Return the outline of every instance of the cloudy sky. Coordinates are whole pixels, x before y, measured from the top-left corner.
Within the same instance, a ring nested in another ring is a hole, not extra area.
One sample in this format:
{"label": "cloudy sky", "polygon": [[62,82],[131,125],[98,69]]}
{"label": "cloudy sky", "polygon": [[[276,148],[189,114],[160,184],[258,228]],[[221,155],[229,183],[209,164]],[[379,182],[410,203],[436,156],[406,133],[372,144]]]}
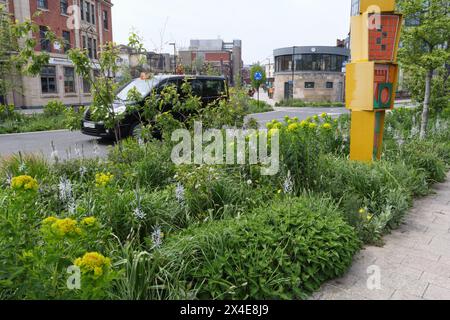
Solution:
{"label": "cloudy sky", "polygon": [[127,43],[128,36],[131,30],[137,31],[143,39],[147,49],[159,52],[173,52],[173,48],[167,44],[174,41],[178,47],[189,47],[189,39],[215,39],[219,38],[229,41],[240,38],[243,42],[243,58],[246,65],[257,61],[264,62],[272,55],[275,48],[297,45],[335,45],[337,38],[344,38],[349,32],[350,9],[351,1],[347,0],[113,0],[113,18],[114,40],[118,43]]}

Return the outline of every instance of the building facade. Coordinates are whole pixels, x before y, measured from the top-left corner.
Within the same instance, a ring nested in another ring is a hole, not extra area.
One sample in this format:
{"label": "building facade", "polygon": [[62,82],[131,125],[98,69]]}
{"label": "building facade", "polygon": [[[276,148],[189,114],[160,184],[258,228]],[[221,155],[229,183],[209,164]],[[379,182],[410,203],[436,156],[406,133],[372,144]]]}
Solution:
{"label": "building facade", "polygon": [[[36,77],[21,76],[20,87],[7,97],[8,103],[13,104],[17,107],[42,107],[52,100],[59,100],[68,105],[83,105],[88,104],[92,101],[90,92],[91,88],[89,81],[83,79],[75,73],[74,67],[67,55],[67,51],[72,48],[82,48],[87,50],[92,62],[92,78],[97,72],[98,67],[97,60],[98,54],[102,49],[102,45],[113,40],[111,13],[112,4],[110,0],[8,0],[9,11],[13,18],[21,22],[31,18],[38,26],[40,30],[31,36],[36,39],[38,44],[35,49],[38,52],[47,52],[50,56],[49,64],[42,69],[40,76]],[[47,30],[55,33],[57,37],[63,39],[62,43],[51,44],[45,37]],[[78,27],[76,21],[80,22]]]}
{"label": "building facade", "polygon": [[141,73],[160,74],[175,74],[175,56],[167,53],[158,53],[150,51],[140,52],[136,52],[136,50],[126,45],[118,45],[120,59],[116,62],[120,67],[116,75],[117,81],[122,81],[128,77],[135,78],[139,77]]}
{"label": "building facade", "polygon": [[194,73],[200,73],[205,64],[207,64],[213,68],[219,74],[226,76],[229,80],[231,85],[242,81],[242,70],[243,66],[242,57],[242,40],[233,40],[233,42],[227,43],[220,39],[215,39],[213,40],[191,40],[189,48],[179,51],[178,56],[179,61],[187,70],[191,70]]}
{"label": "building facade", "polygon": [[275,89],[274,98],[277,102],[285,99],[300,99],[307,102],[340,102],[344,101],[345,69],[345,65],[350,56],[350,51],[346,48],[338,43],[339,46],[334,47],[320,46],[301,46],[282,48],[274,50],[275,65],[274,78],[274,85]]}

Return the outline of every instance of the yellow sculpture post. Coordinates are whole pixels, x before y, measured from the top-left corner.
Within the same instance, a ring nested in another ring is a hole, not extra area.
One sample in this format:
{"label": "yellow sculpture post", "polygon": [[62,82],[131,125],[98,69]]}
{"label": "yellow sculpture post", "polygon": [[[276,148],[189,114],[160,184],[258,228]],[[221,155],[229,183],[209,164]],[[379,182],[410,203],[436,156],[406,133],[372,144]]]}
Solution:
{"label": "yellow sculpture post", "polygon": [[372,161],[381,157],[385,115],[386,111],[393,109],[398,78],[397,52],[400,38],[402,15],[395,13],[395,0],[352,0],[351,35],[351,62],[346,67],[346,107],[351,110],[352,121],[351,126],[351,137],[350,156],[351,160],[364,161]]}

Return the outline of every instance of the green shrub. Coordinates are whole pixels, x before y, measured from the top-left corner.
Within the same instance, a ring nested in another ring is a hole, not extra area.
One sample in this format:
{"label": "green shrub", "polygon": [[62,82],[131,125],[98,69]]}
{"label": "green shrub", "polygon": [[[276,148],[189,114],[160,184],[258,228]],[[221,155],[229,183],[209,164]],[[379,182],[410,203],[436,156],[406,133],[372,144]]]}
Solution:
{"label": "green shrub", "polygon": [[44,106],[44,115],[48,117],[52,116],[56,116],[63,115],[66,109],[66,107],[61,101],[57,100],[53,100],[53,101],[48,102],[46,106]]}
{"label": "green shrub", "polygon": [[400,147],[400,152],[390,155],[390,159],[395,160],[399,158],[410,166],[425,173],[428,183],[431,184],[444,181],[446,177],[446,168],[445,161],[449,159],[448,149],[446,149],[445,145],[437,144],[433,141],[415,140],[411,140]]}
{"label": "green shrub", "polygon": [[225,220],[191,228],[171,238],[158,254],[160,263],[159,279],[164,279],[164,286],[168,289],[166,298],[176,299],[187,297],[201,299],[303,299],[320,287],[323,282],[342,275],[350,265],[354,254],[358,251],[360,244],[354,230],[345,223],[336,209],[315,198],[303,197],[279,201],[268,207],[256,209],[250,214],[239,219]]}
{"label": "green shrub", "polygon": [[365,242],[378,243],[384,233],[389,231],[400,223],[411,204],[413,195],[425,195],[428,191],[426,174],[419,170],[400,162],[394,163],[381,161],[370,164],[350,161],[330,156],[322,156],[319,160],[316,181],[313,190],[331,195],[335,200],[339,202],[347,222],[356,227],[360,236]]}
{"label": "green shrub", "polygon": [[0,105],[0,121],[11,120],[18,120],[21,118],[21,114],[15,111],[15,106],[13,105]]}

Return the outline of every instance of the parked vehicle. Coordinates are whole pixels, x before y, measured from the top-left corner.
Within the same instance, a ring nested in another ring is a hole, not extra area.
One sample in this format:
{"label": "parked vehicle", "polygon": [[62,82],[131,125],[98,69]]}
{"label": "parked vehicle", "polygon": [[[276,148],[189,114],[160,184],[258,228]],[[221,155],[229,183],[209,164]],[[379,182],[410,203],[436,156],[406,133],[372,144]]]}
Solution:
{"label": "parked vehicle", "polygon": [[[121,89],[114,104],[114,111],[118,114],[126,113],[123,120],[120,123],[120,131],[121,137],[132,136],[138,137],[141,129],[142,122],[151,123],[153,119],[144,119],[142,114],[137,111],[131,111],[127,110],[127,105],[144,105],[146,100],[150,98],[158,99],[159,94],[166,87],[172,85],[178,88],[180,94],[182,85],[186,81],[190,84],[193,94],[201,98],[202,105],[205,106],[215,101],[219,100],[228,99],[228,89],[227,82],[225,77],[209,76],[160,75],[150,79],[140,78],[135,79]],[[108,138],[114,138],[115,134],[113,129],[106,129],[103,123],[94,121],[91,112],[88,107],[85,113],[82,121],[81,132],[87,135]],[[142,97],[141,101],[136,102],[128,101],[128,93],[134,88],[139,91]],[[170,111],[173,106],[164,106],[164,111]],[[176,118],[180,116],[179,113]]]}

